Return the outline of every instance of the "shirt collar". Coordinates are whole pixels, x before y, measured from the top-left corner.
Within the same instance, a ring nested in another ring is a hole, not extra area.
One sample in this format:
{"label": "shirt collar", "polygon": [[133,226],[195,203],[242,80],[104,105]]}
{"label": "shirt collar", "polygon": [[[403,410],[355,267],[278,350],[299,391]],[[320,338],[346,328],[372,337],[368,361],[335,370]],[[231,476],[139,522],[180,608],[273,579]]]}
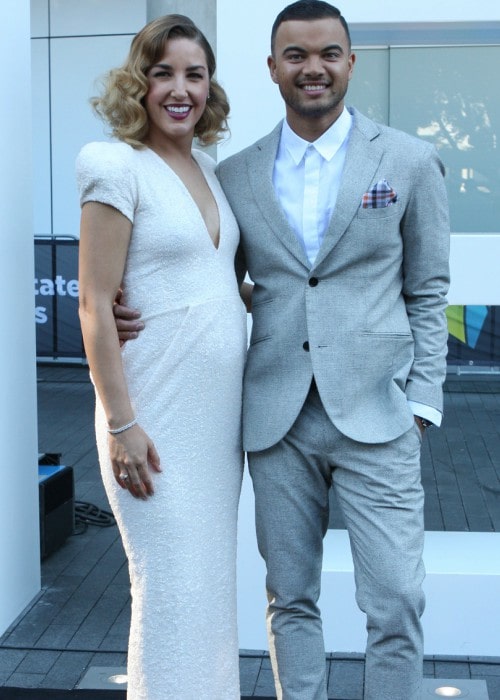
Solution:
{"label": "shirt collar", "polygon": [[[337,152],[344,142],[348,135],[352,124],[352,117],[348,110],[344,107],[342,113],[329,129],[318,138],[312,144],[325,160],[330,161]],[[304,156],[305,152],[312,143],[303,139],[292,130],[285,118],[283,125],[280,140],[280,150],[288,152],[296,165],[298,165]]]}

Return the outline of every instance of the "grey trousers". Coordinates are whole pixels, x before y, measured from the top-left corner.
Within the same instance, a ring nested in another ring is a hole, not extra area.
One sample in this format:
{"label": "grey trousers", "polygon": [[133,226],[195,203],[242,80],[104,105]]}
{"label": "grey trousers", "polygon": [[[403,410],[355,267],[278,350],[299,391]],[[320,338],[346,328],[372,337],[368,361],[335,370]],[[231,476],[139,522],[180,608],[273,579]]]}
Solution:
{"label": "grey trousers", "polygon": [[342,434],[331,424],[313,384],[299,417],[285,438],[268,450],[249,454],[249,465],[256,499],[256,526],[259,549],[266,563],[268,606],[267,617],[270,651],[278,700],[327,700],[326,667],[322,625],[318,603],[322,565],[323,541],[329,518],[328,489],[333,486],[348,529],[354,565],[357,604],[367,617],[367,637],[364,700],[416,700],[420,698],[422,680],[423,640],[420,620],[424,607],[422,583],[425,574],[422,559],[424,533],[423,518],[423,493],[420,474],[421,437],[417,425],[391,443],[370,445],[355,442]]}

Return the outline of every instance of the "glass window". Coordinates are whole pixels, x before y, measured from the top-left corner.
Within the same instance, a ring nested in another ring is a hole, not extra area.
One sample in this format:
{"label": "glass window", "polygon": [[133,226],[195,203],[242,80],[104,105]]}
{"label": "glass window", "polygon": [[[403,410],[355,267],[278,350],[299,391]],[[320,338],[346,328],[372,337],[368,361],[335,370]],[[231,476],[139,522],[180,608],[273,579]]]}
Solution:
{"label": "glass window", "polygon": [[349,85],[346,103],[355,107],[364,114],[377,122],[387,124],[389,120],[389,48],[367,49],[360,49],[354,48],[353,50],[356,55],[356,60],[353,75]]}
{"label": "glass window", "polygon": [[450,202],[451,228],[454,233],[467,232],[500,233],[500,93],[492,68],[500,65],[500,46],[464,46],[405,48],[390,48],[390,124],[434,143],[447,169],[447,185]]}
{"label": "glass window", "polygon": [[447,169],[447,185],[450,204],[451,228],[454,233],[500,233],[500,94],[496,81],[492,79],[492,66],[500,66],[500,46],[428,46],[421,47],[355,48],[357,59],[348,94],[348,102],[375,120],[396,127],[434,143]]}
{"label": "glass window", "polygon": [[[500,92],[492,75],[492,66],[500,66],[500,46],[468,46],[450,46],[355,48],[356,61],[347,101],[375,120],[398,128],[431,142],[436,146],[447,170],[446,182],[450,204],[451,229],[453,233],[475,233],[500,234]],[[500,306],[452,306],[447,310],[450,334],[448,364],[471,367],[483,365],[497,367],[500,362]]]}

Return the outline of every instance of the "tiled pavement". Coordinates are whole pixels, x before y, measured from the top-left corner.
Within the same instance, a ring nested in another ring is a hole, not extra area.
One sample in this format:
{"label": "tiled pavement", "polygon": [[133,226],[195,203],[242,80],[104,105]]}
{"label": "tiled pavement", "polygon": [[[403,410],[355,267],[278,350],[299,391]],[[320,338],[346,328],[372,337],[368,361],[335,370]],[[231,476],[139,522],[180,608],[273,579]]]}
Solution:
{"label": "tiled pavement", "polygon": [[[129,599],[126,562],[116,527],[90,526],[80,534],[69,537],[64,545],[42,563],[42,590],[40,596],[0,640],[0,699],[3,687],[74,688],[90,666],[121,667],[125,665],[129,615]],[[426,528],[431,529],[500,531],[500,378],[493,375],[488,378],[450,377],[446,386],[446,416],[442,430],[429,431],[423,450],[423,478],[426,489]],[[104,510],[108,508],[98,473],[93,435],[93,398],[86,367],[66,366],[40,366],[38,372],[39,452],[60,452],[64,463],[74,467],[76,500],[91,503]],[[500,700],[500,658],[435,657],[426,659],[424,672],[427,677],[486,679],[490,700]],[[355,654],[329,654],[327,660],[330,699],[357,700],[361,698],[364,666],[363,656]],[[264,652],[242,650],[240,659],[242,695],[246,697],[274,696],[269,659]],[[331,526],[341,526],[332,498],[333,512]]]}

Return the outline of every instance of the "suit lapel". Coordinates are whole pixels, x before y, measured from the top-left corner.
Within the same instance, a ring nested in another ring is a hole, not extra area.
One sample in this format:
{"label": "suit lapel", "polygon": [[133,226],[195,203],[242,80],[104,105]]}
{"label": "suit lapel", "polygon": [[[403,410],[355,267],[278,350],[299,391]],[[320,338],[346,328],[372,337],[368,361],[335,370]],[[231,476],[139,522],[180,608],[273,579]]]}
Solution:
{"label": "suit lapel", "polygon": [[308,268],[311,268],[305,252],[295,233],[289,223],[275,193],[272,179],[275,159],[280,139],[282,122],[280,122],[270,134],[256,143],[249,153],[247,162],[248,176],[253,197],[269,227],[291,253]]}
{"label": "suit lapel", "polygon": [[363,116],[356,110],[352,110],[354,119],[350,135],[341,184],[333,214],[314,265],[314,268],[322,262],[344,234],[360,206],[363,194],[368,190],[382,157],[383,152],[377,141],[379,130],[375,123]]}

